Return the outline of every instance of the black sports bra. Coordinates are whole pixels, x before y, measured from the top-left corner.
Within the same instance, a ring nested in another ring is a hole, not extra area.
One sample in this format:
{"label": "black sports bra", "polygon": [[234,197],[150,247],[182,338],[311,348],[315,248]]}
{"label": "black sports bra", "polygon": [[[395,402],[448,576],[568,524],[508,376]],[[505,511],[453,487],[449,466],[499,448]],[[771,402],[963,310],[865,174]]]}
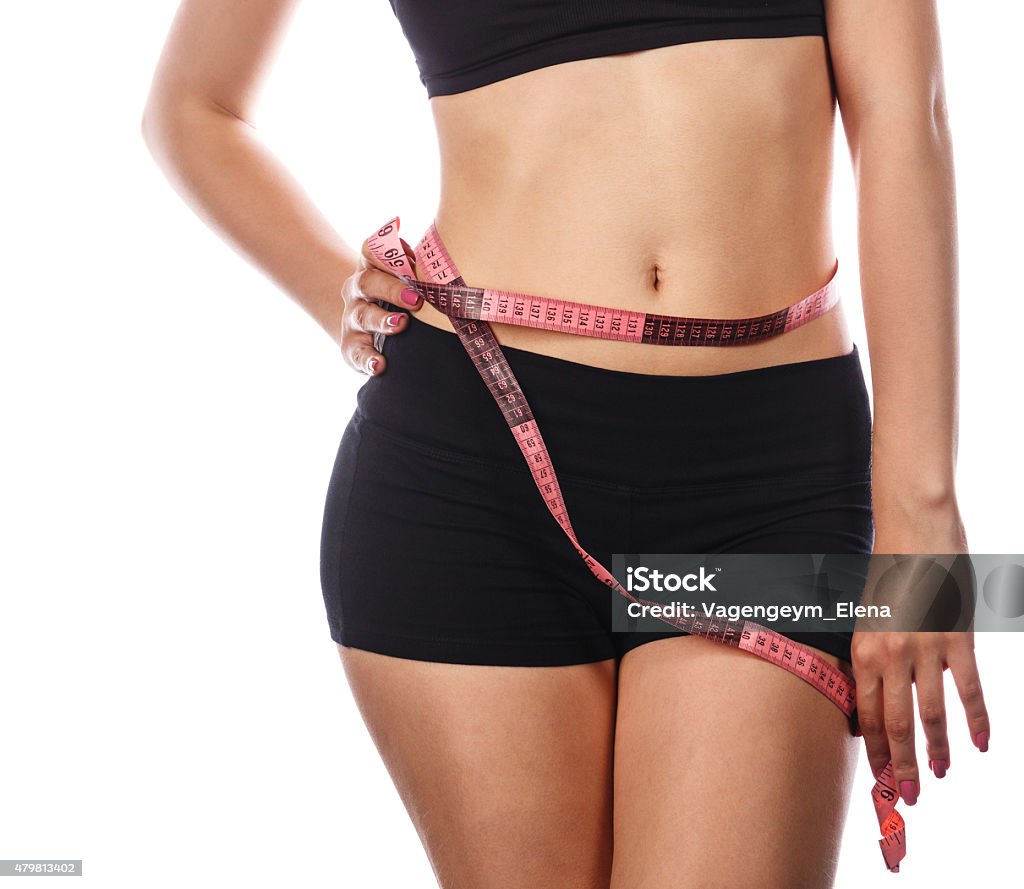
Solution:
{"label": "black sports bra", "polygon": [[462,92],[535,69],[565,62],[684,43],[718,39],[826,35],[823,0],[616,0],[389,0],[412,50],[429,97]]}

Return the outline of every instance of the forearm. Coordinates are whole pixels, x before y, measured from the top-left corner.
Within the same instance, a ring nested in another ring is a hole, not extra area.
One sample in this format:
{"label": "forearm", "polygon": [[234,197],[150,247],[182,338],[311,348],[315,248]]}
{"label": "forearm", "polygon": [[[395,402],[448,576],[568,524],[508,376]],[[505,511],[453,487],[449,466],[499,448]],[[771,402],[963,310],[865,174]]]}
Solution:
{"label": "forearm", "polygon": [[958,273],[955,186],[951,139],[943,114],[922,120],[881,118],[863,123],[852,148],[858,193],[860,266],[864,310],[872,375],[874,422],[872,445],[873,496],[877,537],[890,542],[913,540],[905,529],[910,523],[949,547],[960,533],[954,484],[958,429]]}
{"label": "forearm", "polygon": [[339,237],[294,178],[260,140],[256,131],[245,121],[200,99],[169,100],[146,110],[143,125],[145,141],[172,184],[200,216],[242,255],[273,280],[322,327],[335,342],[339,341],[343,306],[341,288],[343,281],[357,270],[358,255]]}

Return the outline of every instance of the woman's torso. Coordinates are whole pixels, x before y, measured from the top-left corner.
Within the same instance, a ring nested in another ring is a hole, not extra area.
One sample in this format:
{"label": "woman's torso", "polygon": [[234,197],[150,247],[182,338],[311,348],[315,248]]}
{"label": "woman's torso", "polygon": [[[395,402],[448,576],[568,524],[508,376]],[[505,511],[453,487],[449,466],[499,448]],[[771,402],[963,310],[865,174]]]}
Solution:
{"label": "woman's torso", "polygon": [[[748,317],[775,311],[815,291],[829,279],[836,259],[830,224],[834,104],[824,39],[819,36],[704,41],[568,62],[534,70],[461,93],[430,98],[440,145],[441,193],[434,224],[467,283],[642,311],[705,317]],[[785,334],[755,344],[724,348],[660,348],[495,324],[500,343],[600,367],[655,374],[710,374],[843,354],[853,348],[841,303],[821,318]],[[446,316],[426,303],[416,319],[452,331]]]}

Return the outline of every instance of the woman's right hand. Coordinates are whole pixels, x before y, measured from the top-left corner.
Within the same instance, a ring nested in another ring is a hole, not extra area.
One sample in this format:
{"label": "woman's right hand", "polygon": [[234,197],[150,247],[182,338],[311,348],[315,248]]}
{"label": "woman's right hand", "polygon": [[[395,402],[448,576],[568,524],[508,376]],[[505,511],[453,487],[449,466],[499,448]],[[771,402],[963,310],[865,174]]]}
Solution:
{"label": "woman's right hand", "polygon": [[[386,358],[374,347],[374,333],[390,336],[405,330],[410,322],[406,311],[398,311],[378,305],[376,300],[380,300],[392,306],[414,312],[422,306],[422,299],[416,291],[408,288],[401,279],[377,264],[364,241],[357,271],[344,281],[342,289],[344,305],[339,345],[344,359],[351,367],[372,376],[378,375],[386,369]],[[403,240],[403,245],[410,256],[412,252]],[[413,262],[414,277],[418,278]]]}

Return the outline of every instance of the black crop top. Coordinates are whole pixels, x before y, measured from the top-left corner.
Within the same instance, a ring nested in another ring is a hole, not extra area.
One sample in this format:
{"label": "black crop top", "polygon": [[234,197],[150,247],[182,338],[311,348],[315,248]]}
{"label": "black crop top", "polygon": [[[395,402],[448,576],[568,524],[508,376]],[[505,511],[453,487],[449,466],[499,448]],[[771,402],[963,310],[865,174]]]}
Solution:
{"label": "black crop top", "polygon": [[535,69],[565,62],[684,43],[716,39],[826,35],[823,0],[616,0],[389,0],[414,56],[429,97],[462,92]]}

